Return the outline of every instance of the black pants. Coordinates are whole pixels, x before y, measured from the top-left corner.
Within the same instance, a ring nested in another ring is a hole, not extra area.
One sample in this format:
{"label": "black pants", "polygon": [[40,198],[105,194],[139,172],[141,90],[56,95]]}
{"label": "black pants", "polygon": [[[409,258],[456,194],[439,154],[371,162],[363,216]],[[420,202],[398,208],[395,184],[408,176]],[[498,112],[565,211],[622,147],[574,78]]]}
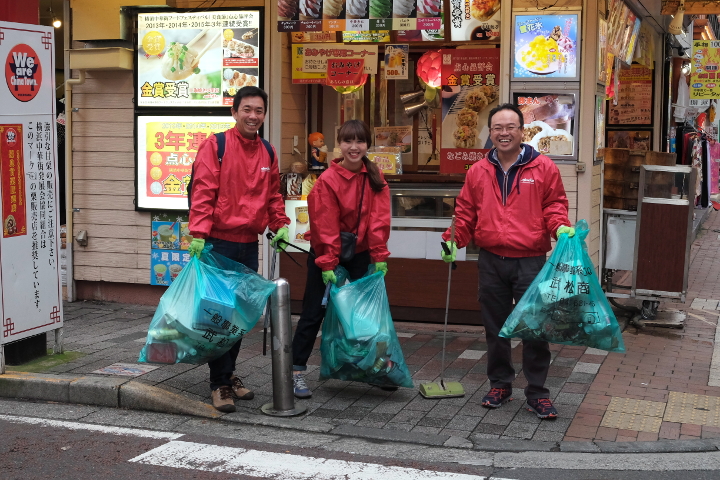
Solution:
{"label": "black pants", "polygon": [[[205,242],[213,245],[213,251],[240,263],[257,272],[259,267],[258,250],[258,242],[244,243],[240,243],[210,237]],[[214,390],[222,386],[232,386],[230,379],[235,370],[237,355],[238,357],[242,339],[239,339],[225,354],[207,363],[210,369],[210,379],[211,389]]]}
{"label": "black pants", "polygon": [[[479,278],[479,300],[481,304],[481,318],[485,327],[488,350],[487,374],[492,388],[510,388],[515,378],[515,372],[511,357],[511,345],[509,339],[497,336],[513,308],[513,299],[517,303],[540,271],[546,260],[546,256],[514,258],[499,256],[481,249],[478,260]],[[522,369],[529,385],[524,389],[527,399],[547,398],[550,392],[544,385],[547,377],[551,356],[548,343],[540,341],[523,341],[523,350]]]}
{"label": "black pants", "polygon": [[[309,256],[307,263],[307,277],[304,295],[302,312],[293,338],[293,371],[304,371],[307,367],[307,363],[325,315],[325,310],[321,304],[326,287],[322,279],[322,271],[315,263],[313,256]],[[339,264],[347,270],[352,280],[360,278],[366,273],[371,262],[369,251],[365,251],[356,254],[349,262]]]}

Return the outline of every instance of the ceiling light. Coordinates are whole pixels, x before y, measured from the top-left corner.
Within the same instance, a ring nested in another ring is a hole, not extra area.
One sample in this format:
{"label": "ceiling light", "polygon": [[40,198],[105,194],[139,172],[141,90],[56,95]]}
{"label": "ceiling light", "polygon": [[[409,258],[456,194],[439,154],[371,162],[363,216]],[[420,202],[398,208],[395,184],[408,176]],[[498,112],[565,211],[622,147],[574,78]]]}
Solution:
{"label": "ceiling light", "polygon": [[680,35],[684,34],[683,26],[684,14],[684,0],[681,0],[680,4],[676,13],[668,27],[668,33],[675,35]]}

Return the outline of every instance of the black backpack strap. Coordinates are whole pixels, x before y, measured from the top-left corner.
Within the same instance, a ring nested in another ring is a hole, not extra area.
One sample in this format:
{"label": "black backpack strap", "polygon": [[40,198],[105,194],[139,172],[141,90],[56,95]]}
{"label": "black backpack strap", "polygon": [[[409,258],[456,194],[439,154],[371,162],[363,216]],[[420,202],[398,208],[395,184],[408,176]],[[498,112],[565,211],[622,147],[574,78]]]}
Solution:
{"label": "black backpack strap", "polygon": [[218,146],[217,150],[217,154],[219,162],[221,165],[225,150],[225,145],[226,141],[225,132],[221,132],[215,134]]}
{"label": "black backpack strap", "polygon": [[271,145],[268,141],[261,137],[262,138],[260,138],[266,149],[270,157],[270,165],[272,165],[274,161],[274,153],[273,149]]}

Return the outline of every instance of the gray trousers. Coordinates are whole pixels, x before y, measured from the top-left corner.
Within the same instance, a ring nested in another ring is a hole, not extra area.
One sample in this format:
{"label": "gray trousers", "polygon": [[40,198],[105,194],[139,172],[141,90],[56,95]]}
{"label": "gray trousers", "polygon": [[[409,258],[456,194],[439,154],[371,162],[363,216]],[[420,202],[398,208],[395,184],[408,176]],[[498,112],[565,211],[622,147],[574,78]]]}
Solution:
{"label": "gray trousers", "polygon": [[[546,256],[513,258],[499,256],[481,249],[478,260],[479,278],[479,290],[478,295],[481,306],[481,317],[486,333],[486,341],[488,346],[487,373],[492,388],[511,388],[515,375],[515,370],[512,362],[510,340],[498,336],[503,324],[513,309],[513,299],[517,303],[540,271],[546,260]],[[528,384],[524,391],[527,399],[549,398],[549,390],[544,387],[548,372],[551,358],[548,343],[539,341],[523,341],[522,369]]]}

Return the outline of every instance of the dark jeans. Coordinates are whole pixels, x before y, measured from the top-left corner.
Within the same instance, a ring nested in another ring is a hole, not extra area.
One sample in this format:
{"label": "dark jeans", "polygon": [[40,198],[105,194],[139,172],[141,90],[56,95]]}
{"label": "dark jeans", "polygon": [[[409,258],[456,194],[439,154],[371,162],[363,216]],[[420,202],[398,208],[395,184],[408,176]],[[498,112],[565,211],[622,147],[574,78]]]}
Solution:
{"label": "dark jeans", "polygon": [[[546,260],[545,256],[515,258],[499,256],[481,249],[478,260],[479,278],[479,300],[481,304],[481,318],[485,327],[488,350],[487,374],[492,388],[510,388],[516,376],[511,357],[511,345],[509,339],[497,336],[513,308],[513,299],[517,303],[540,271]],[[549,390],[544,387],[549,368],[551,356],[548,343],[540,341],[523,341],[523,350],[522,367],[528,385],[525,389],[525,394],[528,399],[549,398]]]}
{"label": "dark jeans", "polygon": [[[240,263],[257,272],[259,267],[258,252],[258,242],[244,243],[234,242],[211,237],[206,240],[206,244],[213,244],[213,251]],[[209,362],[211,390],[215,390],[221,386],[232,386],[230,379],[234,372],[236,361],[240,348],[242,339],[240,339],[223,355]]]}
{"label": "dark jeans", "polygon": [[[322,271],[315,263],[313,256],[308,256],[306,288],[304,294],[302,311],[293,339],[293,371],[303,371],[307,369],[307,362],[312,350],[326,312],[321,303],[326,287],[322,279]],[[366,273],[371,262],[369,251],[365,251],[356,254],[349,262],[339,264],[348,270],[351,280],[359,279]]]}

